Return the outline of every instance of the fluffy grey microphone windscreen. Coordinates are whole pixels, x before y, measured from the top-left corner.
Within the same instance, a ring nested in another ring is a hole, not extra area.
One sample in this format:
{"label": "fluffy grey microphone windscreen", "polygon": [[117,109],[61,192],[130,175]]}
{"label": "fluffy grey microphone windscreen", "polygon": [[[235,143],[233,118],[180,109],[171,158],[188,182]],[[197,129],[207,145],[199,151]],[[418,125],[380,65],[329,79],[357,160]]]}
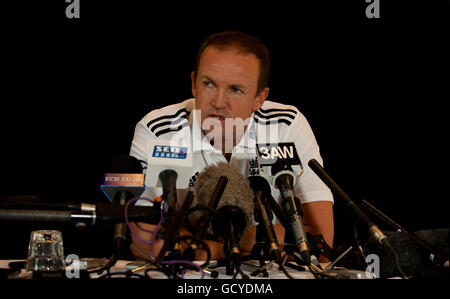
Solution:
{"label": "fluffy grey microphone windscreen", "polygon": [[229,205],[238,207],[242,210],[246,217],[246,231],[250,227],[253,222],[254,204],[253,200],[254,196],[253,191],[250,186],[249,180],[241,174],[239,169],[235,166],[225,162],[222,162],[215,165],[211,165],[205,168],[198,176],[195,188],[195,199],[193,205],[198,204],[203,206],[207,206],[218,181],[221,176],[225,176],[228,180],[222,196],[218,204],[217,209],[223,206]]}

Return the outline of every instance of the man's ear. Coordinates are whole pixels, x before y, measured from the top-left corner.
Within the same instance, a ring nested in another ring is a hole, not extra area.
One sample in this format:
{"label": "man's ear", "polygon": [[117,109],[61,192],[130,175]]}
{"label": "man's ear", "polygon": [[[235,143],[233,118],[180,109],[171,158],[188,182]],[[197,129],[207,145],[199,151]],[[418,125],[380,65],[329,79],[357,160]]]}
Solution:
{"label": "man's ear", "polygon": [[253,111],[255,111],[261,108],[264,102],[268,96],[269,92],[269,88],[267,87],[266,87],[256,96],[253,108]]}
{"label": "man's ear", "polygon": [[191,90],[194,97],[196,97],[196,92],[195,77],[195,73],[193,70],[191,73]]}

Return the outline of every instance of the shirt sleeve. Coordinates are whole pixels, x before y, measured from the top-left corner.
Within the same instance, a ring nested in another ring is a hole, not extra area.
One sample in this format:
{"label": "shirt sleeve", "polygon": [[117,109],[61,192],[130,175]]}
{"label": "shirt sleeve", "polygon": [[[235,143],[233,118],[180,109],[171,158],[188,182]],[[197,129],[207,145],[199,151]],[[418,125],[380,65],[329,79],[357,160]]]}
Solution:
{"label": "shirt sleeve", "polygon": [[287,142],[292,142],[294,139],[295,146],[303,167],[303,173],[299,176],[297,176],[294,189],[297,196],[302,204],[319,201],[326,201],[333,202],[333,196],[330,190],[312,170],[308,165],[308,163],[311,159],[315,159],[323,166],[323,160],[320,154],[320,150],[313,132],[306,118],[298,111],[295,119],[290,128],[287,139]]}
{"label": "shirt sleeve", "polygon": [[156,139],[156,136],[147,128],[145,124],[141,121],[136,125],[134,135],[132,142],[130,151],[130,155],[138,159],[141,163],[143,167],[145,173],[147,166],[147,144],[148,140]]}
{"label": "shirt sleeve", "polygon": [[[134,135],[132,142],[130,151],[130,155],[136,158],[140,161],[143,168],[143,173],[145,174],[147,170],[147,144],[148,140],[156,139],[157,138],[147,127],[143,120],[136,125]],[[150,188],[147,186],[141,197],[146,198],[152,200],[156,197],[162,195],[162,188]],[[148,206],[153,204],[145,200],[138,200],[135,205],[140,206]]]}

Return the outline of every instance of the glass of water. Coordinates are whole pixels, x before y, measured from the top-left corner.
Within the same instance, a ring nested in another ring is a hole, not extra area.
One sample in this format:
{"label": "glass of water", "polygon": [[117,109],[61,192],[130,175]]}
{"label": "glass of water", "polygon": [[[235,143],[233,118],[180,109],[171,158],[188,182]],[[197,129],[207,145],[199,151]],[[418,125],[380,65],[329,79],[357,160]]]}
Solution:
{"label": "glass of water", "polygon": [[33,273],[47,273],[50,277],[53,273],[56,276],[64,272],[65,268],[64,252],[61,232],[56,230],[39,230],[33,231],[31,233],[28,251],[27,263],[26,267],[27,271],[33,271]]}

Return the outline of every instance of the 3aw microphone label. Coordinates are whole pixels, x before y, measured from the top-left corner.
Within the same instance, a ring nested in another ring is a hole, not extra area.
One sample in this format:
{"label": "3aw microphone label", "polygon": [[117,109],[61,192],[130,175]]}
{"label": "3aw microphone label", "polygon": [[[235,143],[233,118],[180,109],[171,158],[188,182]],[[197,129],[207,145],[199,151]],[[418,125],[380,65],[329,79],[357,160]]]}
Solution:
{"label": "3aw microphone label", "polygon": [[280,159],[281,159],[290,165],[300,165],[300,160],[295,147],[295,144],[291,142],[292,143],[283,143],[261,144],[257,144],[257,148],[260,156],[260,165],[265,166],[269,166],[274,164]]}
{"label": "3aw microphone label", "polygon": [[155,145],[154,148],[153,152],[152,157],[162,158],[179,159],[186,159],[188,150],[188,147],[157,145]]}

